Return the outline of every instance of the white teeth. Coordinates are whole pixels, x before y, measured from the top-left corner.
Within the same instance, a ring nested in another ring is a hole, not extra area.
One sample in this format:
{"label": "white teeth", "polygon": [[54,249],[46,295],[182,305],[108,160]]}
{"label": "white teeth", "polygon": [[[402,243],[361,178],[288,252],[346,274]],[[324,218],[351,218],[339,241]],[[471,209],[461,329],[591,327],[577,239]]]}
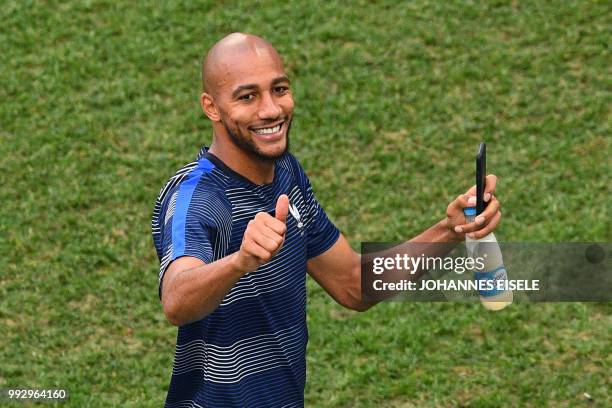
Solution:
{"label": "white teeth", "polygon": [[273,134],[279,132],[281,127],[281,124],[279,124],[274,127],[270,128],[266,128],[260,129],[255,130],[255,133],[260,134]]}

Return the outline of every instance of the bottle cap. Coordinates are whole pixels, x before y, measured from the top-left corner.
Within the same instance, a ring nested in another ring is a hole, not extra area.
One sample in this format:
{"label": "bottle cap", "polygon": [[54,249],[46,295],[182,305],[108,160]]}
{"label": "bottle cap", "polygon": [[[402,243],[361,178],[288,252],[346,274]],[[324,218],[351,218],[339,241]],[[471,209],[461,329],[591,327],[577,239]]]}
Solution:
{"label": "bottle cap", "polygon": [[476,207],[467,207],[465,208],[464,209],[464,215],[468,216],[472,216],[476,215]]}

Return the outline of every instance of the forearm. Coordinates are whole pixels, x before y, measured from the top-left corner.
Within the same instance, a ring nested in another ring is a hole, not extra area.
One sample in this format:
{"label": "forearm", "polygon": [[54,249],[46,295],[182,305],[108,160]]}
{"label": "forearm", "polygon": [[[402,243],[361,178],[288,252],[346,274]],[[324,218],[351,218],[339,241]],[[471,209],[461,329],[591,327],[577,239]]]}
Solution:
{"label": "forearm", "polygon": [[[399,254],[401,255],[406,254],[411,256],[440,257],[444,256],[451,252],[456,246],[456,245],[464,240],[464,234],[457,234],[446,226],[447,219],[440,221],[418,235],[407,241],[401,244],[386,250],[368,254],[363,254],[361,260],[362,265],[372,262],[374,258],[381,257],[390,257]],[[421,273],[416,273],[404,278],[417,279]]]}
{"label": "forearm", "polygon": [[[447,226],[448,222],[447,219],[443,219],[413,238],[407,241],[413,243],[417,242],[420,243],[442,243],[449,244],[450,251],[459,243],[465,239],[464,234],[459,234],[453,231]],[[432,252],[431,256],[436,256]],[[444,246],[440,245],[441,249]]]}
{"label": "forearm", "polygon": [[236,267],[234,260],[235,253],[212,263],[181,271],[174,275],[170,281],[164,282],[162,296],[165,311],[169,321],[176,326],[184,325],[201,319],[215,310],[227,294],[244,273]]}
{"label": "forearm", "polygon": [[[454,249],[458,243],[463,240],[462,234],[457,234],[446,226],[446,219],[435,224],[410,240],[389,249],[372,253],[362,255],[361,260],[361,266],[366,270],[373,270],[372,266],[375,258],[394,258],[399,254],[402,258],[405,254],[413,258],[426,257],[424,258],[440,257],[444,257]],[[396,270],[386,270],[383,275],[386,282],[397,282],[404,280],[417,281],[428,270],[419,266],[416,270],[408,270],[404,269]],[[366,309],[374,305],[375,302],[369,303],[361,301],[360,308]],[[394,295],[388,295],[389,299]]]}
{"label": "forearm", "polygon": [[[443,257],[452,251],[456,245],[464,240],[463,234],[458,234],[448,228],[444,219],[408,241],[385,251],[361,255],[361,265],[365,265],[372,262],[375,257],[392,257],[398,254],[406,254],[417,257],[423,255],[426,257]],[[417,280],[427,271],[421,268],[413,273],[406,271],[386,271],[387,277],[390,281],[398,281],[402,279]],[[379,302],[366,302],[360,299],[358,303],[354,305],[354,309],[362,311],[369,309]],[[361,281],[361,271],[354,273],[354,279]]]}
{"label": "forearm", "polygon": [[[397,254],[415,257],[426,256],[430,257],[445,256],[464,238],[447,227],[446,220],[437,223],[409,241],[389,249],[373,253],[360,255],[352,250],[345,237],[341,235],[338,241],[330,250],[316,258],[309,260],[308,265],[309,273],[339,304],[354,310],[365,311],[378,302],[367,302],[362,299],[361,280],[361,267],[372,270],[373,258],[382,257],[393,257]],[[388,281],[398,281],[402,279],[416,280],[426,271],[418,269],[413,275],[410,271],[400,270],[396,271],[392,270],[385,272]]]}

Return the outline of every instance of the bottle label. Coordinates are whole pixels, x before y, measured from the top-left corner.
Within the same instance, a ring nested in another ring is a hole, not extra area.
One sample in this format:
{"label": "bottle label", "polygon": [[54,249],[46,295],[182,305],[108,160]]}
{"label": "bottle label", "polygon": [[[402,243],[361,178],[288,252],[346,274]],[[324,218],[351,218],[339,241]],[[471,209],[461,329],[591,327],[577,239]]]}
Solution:
{"label": "bottle label", "polygon": [[504,292],[503,288],[502,290],[498,289],[498,281],[504,281],[508,280],[506,271],[503,265],[491,271],[483,272],[474,272],[474,279],[478,282],[479,288],[484,288],[479,291],[480,296],[485,297],[495,296],[496,295]]}

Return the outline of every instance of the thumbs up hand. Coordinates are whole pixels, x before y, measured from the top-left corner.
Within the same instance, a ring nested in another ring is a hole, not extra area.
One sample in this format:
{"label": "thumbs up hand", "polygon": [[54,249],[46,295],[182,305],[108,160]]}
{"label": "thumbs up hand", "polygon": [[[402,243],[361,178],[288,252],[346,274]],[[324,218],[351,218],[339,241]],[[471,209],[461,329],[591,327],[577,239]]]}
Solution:
{"label": "thumbs up hand", "polygon": [[245,231],[240,249],[235,255],[236,267],[243,273],[251,272],[269,261],[279,252],[283,245],[287,228],[286,222],[289,206],[289,200],[288,196],[283,194],[277,200],[274,217],[265,212],[260,212],[249,222]]}

